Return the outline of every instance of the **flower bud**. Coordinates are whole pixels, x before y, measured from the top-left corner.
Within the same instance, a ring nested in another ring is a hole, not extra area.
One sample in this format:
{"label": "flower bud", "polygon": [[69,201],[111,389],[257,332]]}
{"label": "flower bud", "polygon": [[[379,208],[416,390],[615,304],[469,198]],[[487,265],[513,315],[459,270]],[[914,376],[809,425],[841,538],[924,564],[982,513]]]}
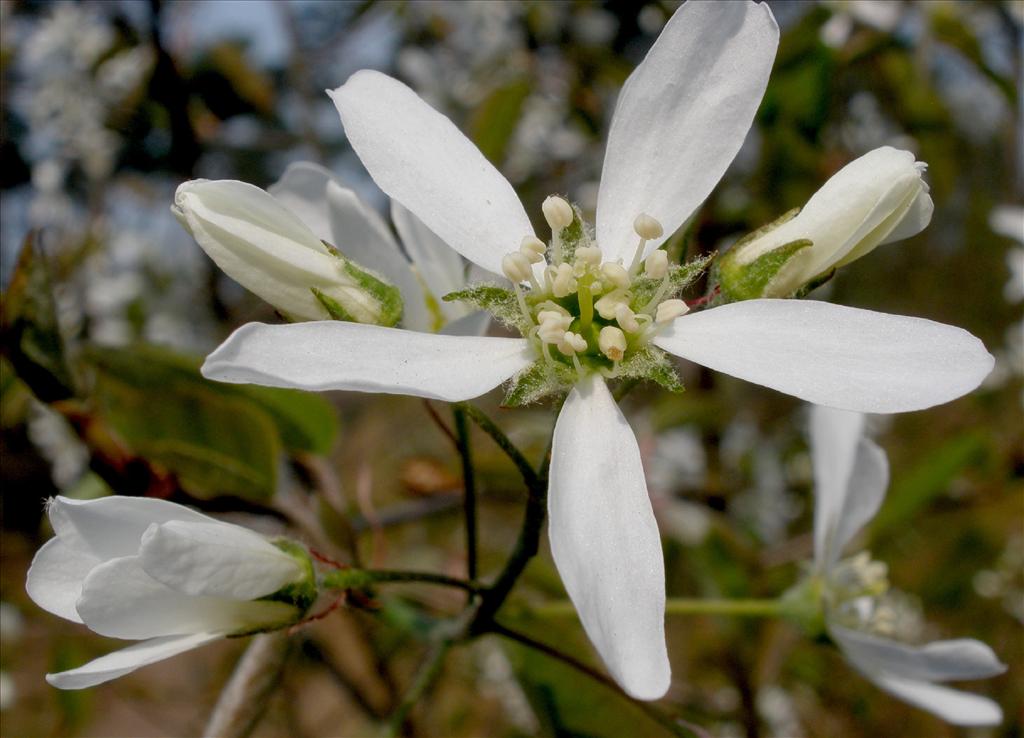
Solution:
{"label": "flower bud", "polygon": [[661,279],[667,274],[668,268],[668,254],[663,250],[659,249],[652,252],[645,261],[645,275],[653,279]]}
{"label": "flower bud", "polygon": [[613,326],[604,326],[599,333],[598,341],[599,349],[606,356],[614,361],[618,361],[623,358],[627,345],[625,335],[621,329]]}
{"label": "flower bud", "polygon": [[668,299],[659,304],[656,310],[655,323],[666,323],[688,312],[689,308],[683,300],[679,299]]}
{"label": "flower bud", "polygon": [[516,283],[528,280],[532,273],[531,263],[529,258],[521,252],[512,252],[504,256],[502,260],[502,269],[503,273],[507,278]]}
{"label": "flower bud", "polygon": [[570,204],[563,198],[556,196],[549,196],[543,202],[541,208],[546,221],[551,228],[553,232],[559,232],[568,226],[573,222],[574,216],[573,210]]}
{"label": "flower bud", "polygon": [[915,235],[929,224],[933,208],[928,186],[922,177],[925,167],[910,152],[882,146],[844,166],[813,196],[795,217],[758,232],[735,245],[720,261],[720,284],[728,298],[787,297],[836,268],[858,259],[880,245]]}
{"label": "flower bud", "polygon": [[401,318],[402,302],[398,290],[374,274],[360,267],[327,246],[290,210],[270,194],[252,185],[232,180],[191,180],[177,187],[172,211],[201,247],[227,275],[272,305],[292,320],[321,320],[333,317],[357,322],[393,325]]}
{"label": "flower bud", "polygon": [[651,216],[642,213],[634,219],[634,230],[642,239],[649,240],[660,238],[663,234],[663,228],[659,221]]}

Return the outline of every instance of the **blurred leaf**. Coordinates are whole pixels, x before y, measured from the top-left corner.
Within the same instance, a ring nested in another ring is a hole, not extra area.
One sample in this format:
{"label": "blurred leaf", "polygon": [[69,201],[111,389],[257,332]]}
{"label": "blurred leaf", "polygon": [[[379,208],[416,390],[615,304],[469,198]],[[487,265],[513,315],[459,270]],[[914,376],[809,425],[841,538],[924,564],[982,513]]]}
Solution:
{"label": "blurred leaf", "polygon": [[497,165],[503,161],[510,140],[520,119],[523,105],[530,91],[530,84],[524,80],[518,80],[493,91],[475,111],[469,122],[470,137],[489,161]]}
{"label": "blurred leaf", "polygon": [[72,376],[67,364],[62,337],[60,333],[50,271],[45,258],[36,245],[34,233],[30,232],[25,238],[19,259],[2,303],[2,329],[4,350],[18,375],[41,401],[50,402],[69,398],[74,395]]}
{"label": "blurred leaf", "polygon": [[237,95],[262,113],[268,115],[273,112],[275,86],[265,73],[254,68],[247,58],[245,48],[240,44],[233,42],[225,42],[214,46],[209,53],[209,62],[212,68],[223,76]]}
{"label": "blurred leaf", "polygon": [[88,353],[90,361],[106,372],[136,386],[159,391],[168,386],[201,386],[220,396],[237,398],[255,406],[275,422],[284,446],[288,451],[304,451],[317,454],[329,453],[338,429],[336,414],[331,404],[319,395],[293,390],[211,382],[202,378],[199,372],[201,359],[171,351],[165,348],[148,345],[139,345],[128,349],[91,348]]}
{"label": "blurred leaf", "polygon": [[988,454],[989,442],[986,433],[980,429],[966,432],[931,450],[918,460],[913,468],[899,476],[891,485],[887,499],[870,527],[871,537],[876,538],[889,529],[904,524],[937,498],[944,495],[955,478],[965,469],[980,462]]}

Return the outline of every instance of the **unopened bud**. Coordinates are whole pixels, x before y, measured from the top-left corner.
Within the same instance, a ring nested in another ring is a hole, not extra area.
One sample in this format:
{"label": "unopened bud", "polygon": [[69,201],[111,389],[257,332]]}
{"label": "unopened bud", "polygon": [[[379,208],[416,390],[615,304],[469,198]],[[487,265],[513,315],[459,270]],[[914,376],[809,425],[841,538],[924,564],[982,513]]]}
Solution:
{"label": "unopened bud", "polygon": [[689,311],[689,308],[683,300],[679,299],[670,299],[664,301],[658,305],[655,318],[655,323],[665,323],[685,314]]}
{"label": "unopened bud", "polygon": [[663,233],[663,229],[659,221],[651,216],[642,213],[634,219],[634,230],[642,239],[649,240],[660,238]]}
{"label": "unopened bud", "polygon": [[544,261],[544,256],[547,247],[542,241],[534,236],[528,236],[523,239],[520,248],[520,253],[526,256],[530,263],[539,263]]}
{"label": "unopened bud", "polygon": [[623,358],[627,345],[626,339],[622,330],[613,326],[605,326],[600,332],[598,342],[600,351],[613,361],[618,361]]}
{"label": "unopened bud", "polygon": [[630,309],[628,305],[624,303],[619,303],[615,309],[615,320],[624,331],[631,333],[637,333],[640,329],[640,325],[635,316],[634,312]]}
{"label": "unopened bud", "polygon": [[654,279],[661,279],[667,274],[668,268],[668,258],[667,253],[663,250],[659,249],[652,252],[645,261],[645,275]]}
{"label": "unopened bud", "polygon": [[574,216],[573,210],[569,203],[563,198],[556,196],[548,196],[542,204],[542,211],[546,221],[551,228],[553,232],[559,232],[573,222]]}
{"label": "unopened bud", "polygon": [[601,266],[602,276],[613,285],[618,288],[624,288],[630,286],[630,279],[627,269],[620,264],[613,262],[607,262]]}
{"label": "unopened bud", "polygon": [[504,256],[502,260],[502,271],[507,278],[516,283],[528,280],[532,273],[530,260],[526,255],[521,252],[513,252]]}

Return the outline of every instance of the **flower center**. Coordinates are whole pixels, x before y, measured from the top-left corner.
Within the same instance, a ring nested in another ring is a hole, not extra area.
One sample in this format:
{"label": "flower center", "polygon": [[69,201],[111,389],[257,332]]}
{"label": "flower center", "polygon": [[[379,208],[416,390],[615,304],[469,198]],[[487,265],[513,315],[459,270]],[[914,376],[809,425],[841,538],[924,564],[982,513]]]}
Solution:
{"label": "flower center", "polygon": [[619,261],[604,261],[601,250],[584,238],[568,239],[567,235],[575,226],[583,234],[583,224],[569,203],[560,197],[548,197],[541,208],[552,231],[550,246],[533,236],[524,238],[518,251],[507,254],[502,261],[503,273],[513,284],[519,306],[529,330],[525,334],[545,362],[571,365],[579,375],[598,372],[609,378],[618,376],[621,363],[645,346],[661,328],[689,309],[681,299],[663,299],[672,291],[667,253],[658,249],[644,257],[646,243],[663,235],[660,222],[645,214],[638,215],[634,222],[634,231],[640,239],[628,268]]}

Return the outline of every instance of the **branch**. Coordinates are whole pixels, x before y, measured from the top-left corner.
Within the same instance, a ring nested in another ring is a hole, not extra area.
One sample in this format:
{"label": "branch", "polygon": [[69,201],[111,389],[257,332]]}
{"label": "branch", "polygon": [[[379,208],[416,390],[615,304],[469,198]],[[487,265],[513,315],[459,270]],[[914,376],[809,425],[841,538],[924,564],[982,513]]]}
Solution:
{"label": "branch", "polygon": [[254,636],[236,666],[230,679],[223,689],[205,727],[203,735],[207,738],[244,738],[250,735],[265,711],[269,696],[278,683],[290,649],[290,640],[284,631]]}
{"label": "branch", "polygon": [[384,735],[391,737],[399,735],[412,709],[427,690],[440,675],[444,658],[453,643],[448,640],[443,640],[435,644],[418,671],[413,682],[389,720]]}
{"label": "branch", "polygon": [[466,412],[462,406],[456,404],[453,410],[456,435],[456,445],[461,460],[464,492],[463,497],[463,506],[465,522],[467,561],[467,574],[469,579],[474,580],[477,576],[477,512],[475,472],[473,467],[471,455],[469,430]]}

